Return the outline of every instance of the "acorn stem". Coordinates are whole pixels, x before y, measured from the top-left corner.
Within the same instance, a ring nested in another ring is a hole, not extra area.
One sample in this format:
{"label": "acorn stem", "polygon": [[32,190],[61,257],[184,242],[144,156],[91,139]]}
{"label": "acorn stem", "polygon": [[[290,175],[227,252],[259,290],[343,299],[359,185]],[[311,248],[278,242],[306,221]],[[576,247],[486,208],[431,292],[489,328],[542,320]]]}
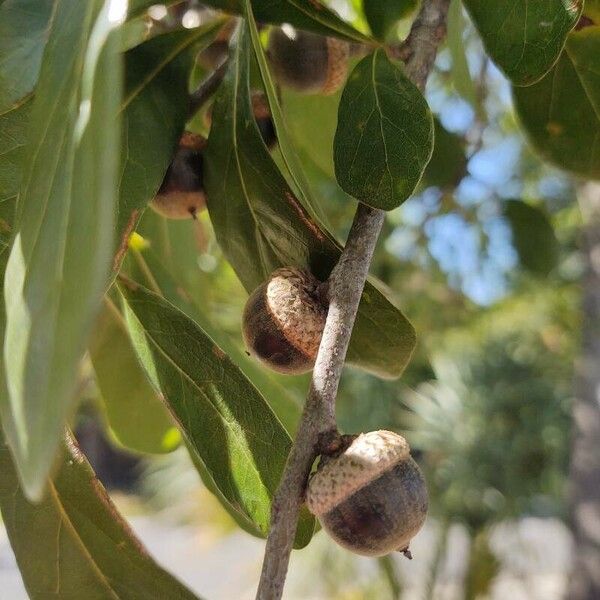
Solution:
{"label": "acorn stem", "polygon": [[[327,431],[337,431],[335,412],[335,400],[349,342],[358,307],[377,240],[384,221],[384,212],[359,204],[346,246],[330,277],[328,294],[330,302],[327,318],[305,406],[285,469],[272,505],[271,523],[256,600],[279,600],[282,595],[290,557],[308,477],[317,455],[320,436]],[[419,88],[423,90],[445,31],[446,19],[450,0],[425,0],[405,44],[406,73]]]}

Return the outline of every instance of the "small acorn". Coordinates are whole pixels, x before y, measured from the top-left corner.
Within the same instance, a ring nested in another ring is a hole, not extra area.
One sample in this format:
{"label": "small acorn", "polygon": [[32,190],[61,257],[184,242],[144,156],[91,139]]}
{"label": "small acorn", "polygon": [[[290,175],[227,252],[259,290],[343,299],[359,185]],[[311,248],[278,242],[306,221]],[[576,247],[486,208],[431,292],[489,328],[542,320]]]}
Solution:
{"label": "small acorn", "polygon": [[348,68],[348,60],[350,52],[350,44],[345,41],[295,29],[288,24],[280,28],[273,28],[269,36],[268,57],[279,82],[299,92],[318,94],[333,94],[339,89],[346,79]]}
{"label": "small acorn", "polygon": [[160,188],[150,205],[156,212],[167,218],[178,219],[196,218],[196,214],[206,207],[206,197],[203,182],[203,151],[206,145],[206,140],[201,136],[185,131],[180,141],[174,157],[168,168]]}
{"label": "small acorn", "polygon": [[308,271],[291,267],[276,269],[268,279],[251,294],[246,304],[243,315],[243,336],[249,352],[275,371],[286,374],[300,374],[311,370],[314,365],[327,315],[327,306],[321,297],[320,290],[321,282]]}
{"label": "small acorn", "polygon": [[410,558],[409,543],[422,527],[426,517],[428,506],[428,496],[425,482],[419,467],[410,455],[409,445],[403,437],[393,432],[382,430],[358,435],[342,453],[336,456],[323,458],[317,470],[309,482],[307,492],[307,507],[318,518],[322,526],[337,543],[355,553],[367,556],[381,556],[394,551],[401,551]]}

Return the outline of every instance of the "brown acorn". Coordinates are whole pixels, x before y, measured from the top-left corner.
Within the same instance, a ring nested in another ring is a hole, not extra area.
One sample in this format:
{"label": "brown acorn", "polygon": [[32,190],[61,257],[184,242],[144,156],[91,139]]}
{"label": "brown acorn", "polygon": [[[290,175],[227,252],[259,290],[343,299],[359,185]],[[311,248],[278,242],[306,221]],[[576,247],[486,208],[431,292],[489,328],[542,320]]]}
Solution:
{"label": "brown acorn", "polygon": [[409,445],[403,437],[393,432],[381,430],[358,435],[340,455],[330,458],[324,458],[309,482],[307,492],[307,504],[310,511],[318,517],[323,527],[338,544],[355,553],[367,556],[380,556],[399,550],[410,557],[408,548],[411,540],[421,528],[425,520],[428,506],[428,496],[425,482],[419,467],[410,455]]}
{"label": "brown acorn", "polygon": [[347,76],[350,47],[349,43],[342,40],[322,36],[312,33],[295,29],[288,25],[278,28],[273,28],[269,37],[268,56],[278,81],[283,85],[287,86],[299,92],[318,94],[333,94],[341,87]]}
{"label": "brown acorn", "polygon": [[168,168],[160,188],[150,205],[156,212],[167,218],[176,219],[196,218],[196,214],[206,207],[206,197],[203,182],[203,151],[206,145],[206,140],[201,136],[185,131],[180,141],[174,157]]}
{"label": "brown acorn", "polygon": [[327,306],[323,301],[319,292],[320,281],[308,271],[291,267],[277,269],[271,274],[268,280],[258,287],[250,296],[246,304],[243,315],[243,336],[249,352],[275,371],[286,374],[300,374],[312,369],[316,358],[327,314]]}

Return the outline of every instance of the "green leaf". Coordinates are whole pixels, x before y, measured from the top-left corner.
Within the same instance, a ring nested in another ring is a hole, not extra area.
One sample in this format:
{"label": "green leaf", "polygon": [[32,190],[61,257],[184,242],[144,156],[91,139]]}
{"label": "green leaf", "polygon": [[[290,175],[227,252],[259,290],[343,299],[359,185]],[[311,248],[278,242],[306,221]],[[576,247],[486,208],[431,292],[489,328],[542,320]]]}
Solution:
{"label": "green leaf", "polygon": [[[255,535],[266,537],[269,528],[272,499],[278,485],[292,443],[285,430],[258,391],[229,358],[202,330],[197,324],[161,297],[132,282],[118,286],[126,302],[126,318],[138,357],[155,389],[162,394],[179,426],[184,439],[193,452],[195,459],[202,462],[231,509],[238,513]],[[303,547],[309,542],[314,530],[314,519],[306,515],[299,525],[296,540],[296,547]]]}
{"label": "green leaf", "polygon": [[571,33],[559,62],[541,81],[527,88],[513,88],[513,96],[518,116],[534,147],[543,157],[562,168],[587,178],[600,179],[600,64],[598,60],[600,53],[600,27],[589,27],[580,31]]}
{"label": "green leaf", "polygon": [[85,598],[91,600],[135,600],[157,598],[168,600],[192,600],[196,597],[171,575],[159,567],[143,548],[124,519],[120,515],[84,457],[71,438],[61,444],[62,456],[55,480],[49,484],[49,493],[40,504],[30,504],[21,488],[8,448],[0,442],[0,506],[4,523],[28,594],[34,600],[45,600],[51,598]]}
{"label": "green leaf", "polygon": [[159,36],[127,52],[125,56],[126,91],[122,107],[123,128],[121,177],[119,185],[118,240],[120,251],[115,262],[115,272],[126,249],[127,240],[148,203],[153,198],[160,186],[171,160],[187,119],[189,106],[188,83],[193,63],[194,52],[209,44],[222,25],[222,20],[215,20],[198,29],[179,31]]}
{"label": "green leaf", "polygon": [[491,58],[515,85],[524,86],[531,85],[540,79],[556,62],[563,48],[567,35],[577,22],[581,13],[583,0],[514,0],[492,3],[488,0],[463,0],[483,40],[485,47]]}
{"label": "green leaf", "polygon": [[[345,22],[326,6],[317,0],[279,0],[275,3],[271,0],[252,0],[252,7],[256,20],[261,23],[283,24],[288,23],[297,28],[328,36],[338,37],[359,42],[367,42],[371,41],[369,37],[362,34]],[[244,0],[206,0],[203,4],[231,13],[244,14]]]}
{"label": "green leaf", "polygon": [[518,254],[521,265],[532,273],[542,276],[547,276],[557,264],[559,256],[559,244],[552,225],[545,212],[539,208],[526,203],[520,200],[507,200],[504,205],[504,214],[510,224],[512,231],[513,243]]}
{"label": "green leaf", "polygon": [[276,129],[278,142],[283,161],[300,195],[303,205],[310,210],[312,215],[325,221],[326,217],[321,207],[314,198],[308,181],[303,170],[300,159],[294,147],[281,109],[275,84],[270,72],[265,54],[261,43],[257,26],[253,16],[250,0],[243,0],[245,12],[245,21],[247,29],[247,33],[250,37],[268,100],[273,121]]}
{"label": "green leaf", "polygon": [[363,0],[363,10],[371,31],[376,38],[384,42],[398,21],[413,14],[419,5],[419,0]]}
{"label": "green leaf", "polygon": [[593,20],[595,25],[600,25],[600,0],[585,0],[584,7],[584,14],[589,18]]}
{"label": "green leaf", "polygon": [[72,412],[79,362],[104,292],[112,258],[119,152],[120,123],[117,116],[121,95],[121,70],[118,36],[112,32],[119,24],[114,14],[108,14],[112,3],[97,0],[83,3],[57,3],[31,114],[30,140],[24,160],[15,240],[9,258],[5,280],[7,320],[4,354],[9,395],[0,400],[0,411],[8,442],[15,457],[26,494],[40,500],[67,416]]}
{"label": "green leaf", "polygon": [[37,81],[53,6],[53,0],[6,0],[0,7],[0,115],[15,107],[28,95],[32,92]]}
{"label": "green leaf", "polygon": [[[28,100],[17,108],[0,115],[0,203],[13,203],[17,196],[21,178],[21,165],[27,141],[27,135],[32,101]],[[10,220],[11,227],[14,222]]]}
{"label": "green leaf", "polygon": [[[308,268],[322,280],[326,279],[342,253],[339,245],[310,216],[294,195],[266,149],[252,117],[248,76],[249,68],[248,37],[243,29],[233,50],[232,63],[215,101],[213,124],[205,156],[205,183],[208,194],[208,209],[218,242],[245,288],[251,292],[274,270],[282,266],[298,266]],[[348,354],[348,361],[383,377],[398,377],[405,367],[415,344],[414,330],[404,316],[373,285],[368,284],[363,295]]]}
{"label": "green leaf", "polygon": [[[128,272],[137,281],[148,287],[157,286],[162,296],[195,321],[212,340],[227,353],[227,354],[258,389],[289,433],[294,434],[300,416],[301,406],[294,396],[269,373],[243,351],[220,329],[214,326],[209,317],[202,294],[203,288],[190,290],[175,274],[172,269],[168,270],[157,255],[151,248],[139,253],[133,250],[129,252],[133,259],[128,266]],[[177,255],[179,264],[186,259],[197,260],[197,256],[193,249],[183,246]],[[169,243],[172,250],[177,242]],[[158,219],[163,219],[159,215],[150,215]]]}
{"label": "green leaf", "polygon": [[437,186],[441,188],[454,188],[466,174],[467,162],[463,138],[446,130],[441,124],[437,118],[434,118],[435,143],[433,153],[431,159],[426,168],[423,179],[427,186]]}
{"label": "green leaf", "polygon": [[431,156],[433,148],[433,119],[426,101],[418,89],[406,76],[401,67],[391,62],[381,49],[361,60],[351,73],[341,98],[338,116],[338,125],[334,141],[334,160],[336,177],[340,185],[345,191],[366,205],[385,210],[391,210],[399,206],[411,195],[418,183]]}
{"label": "green leaf", "polygon": [[90,347],[90,354],[111,432],[120,444],[135,451],[146,453],[163,453],[173,451],[177,446],[179,437],[174,428],[174,424],[164,404],[149,383],[140,366],[130,340],[125,322],[117,307],[107,298],[102,312],[96,324]]}

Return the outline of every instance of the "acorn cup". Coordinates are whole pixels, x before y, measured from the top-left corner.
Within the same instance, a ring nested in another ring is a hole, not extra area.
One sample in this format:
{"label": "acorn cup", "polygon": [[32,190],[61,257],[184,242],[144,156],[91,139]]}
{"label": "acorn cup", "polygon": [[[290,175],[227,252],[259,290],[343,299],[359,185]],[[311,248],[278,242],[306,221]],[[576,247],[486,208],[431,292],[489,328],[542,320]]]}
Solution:
{"label": "acorn cup", "polygon": [[400,551],[410,558],[409,545],[424,523],[428,507],[428,496],[425,482],[419,467],[410,455],[409,445],[403,437],[393,432],[382,430],[358,435],[346,449],[337,456],[322,458],[318,468],[309,481],[306,500],[309,510],[318,517],[323,527],[338,544],[357,554],[368,556],[382,556],[394,551]]}
{"label": "acorn cup", "polygon": [[203,181],[203,152],[207,142],[202,136],[188,132],[184,132],[172,161],[168,168],[160,188],[155,197],[150,203],[151,208],[160,215],[170,219],[181,219],[196,218],[197,214],[206,207],[206,196]]}
{"label": "acorn cup", "polygon": [[243,315],[243,337],[250,353],[272,369],[283,374],[300,374],[311,370],[315,362],[327,314],[327,305],[321,297],[320,290],[321,282],[308,271],[292,267],[276,269],[268,279],[251,294],[246,304]]}
{"label": "acorn cup", "polygon": [[278,28],[273,28],[270,34],[267,55],[279,83],[296,91],[308,94],[333,94],[342,86],[346,79],[348,71],[348,61],[350,53],[350,44],[345,41],[295,29],[288,25]]}

